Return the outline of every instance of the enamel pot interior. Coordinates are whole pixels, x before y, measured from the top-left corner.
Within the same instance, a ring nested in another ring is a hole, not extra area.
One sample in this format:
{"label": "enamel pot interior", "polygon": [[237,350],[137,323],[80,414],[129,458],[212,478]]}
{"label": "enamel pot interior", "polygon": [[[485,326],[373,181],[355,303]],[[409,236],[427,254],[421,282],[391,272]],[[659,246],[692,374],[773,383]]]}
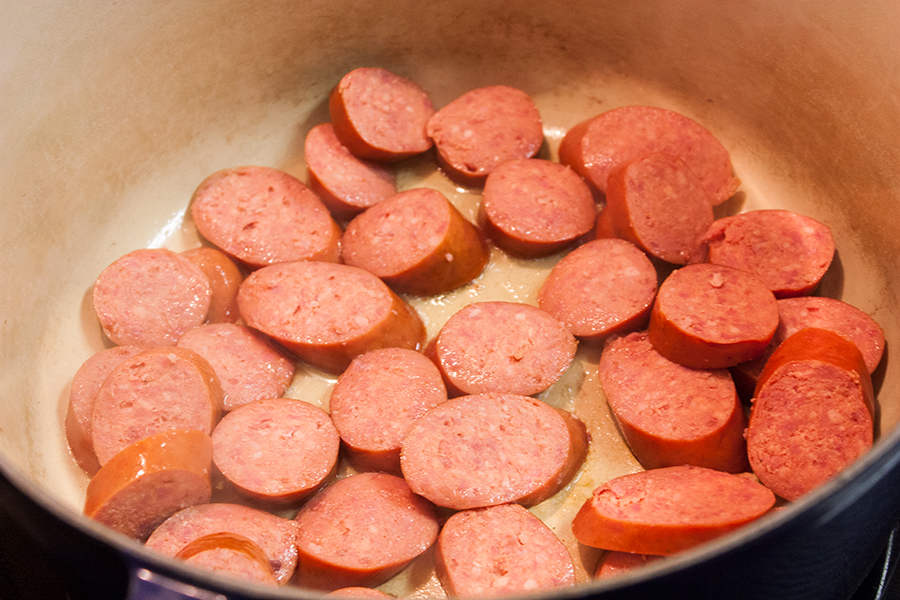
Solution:
{"label": "enamel pot interior", "polygon": [[[712,130],[730,151],[742,188],[721,213],[781,206],[830,224],[839,250],[819,293],[847,301],[872,315],[886,331],[887,353],[874,378],[878,395],[878,439],[873,451],[834,481],[775,516],[685,556],[610,583],[589,583],[585,575],[597,553],[575,548],[582,584],[557,596],[638,597],[655,591],[699,597],[771,597],[788,590],[792,597],[845,597],[875,558],[870,542],[885,533],[898,513],[897,423],[900,418],[900,370],[890,353],[898,339],[900,207],[900,6],[896,2],[656,1],[451,1],[438,3],[395,0],[369,4],[340,0],[222,2],[78,3],[5,2],[0,12],[0,187],[3,284],[0,288],[0,453],[6,501],[20,507],[35,535],[47,535],[47,523],[58,524],[81,550],[99,553],[95,569],[142,566],[230,594],[296,598],[313,594],[294,588],[271,591],[219,580],[156,555],[80,517],[87,479],[70,458],[62,428],[71,378],[83,360],[105,346],[90,301],[91,285],[103,267],[130,250],[154,245],[182,249],[198,243],[184,213],[193,190],[204,177],[220,168],[253,164],[280,167],[306,180],[302,147],[306,131],[328,118],[326,96],[342,74],[357,66],[381,66],[422,83],[438,108],[470,88],[501,83],[525,89],[539,105],[545,129],[544,157],[553,158],[565,130],[596,113],[626,104],[648,104],[681,111]],[[593,432],[602,467],[581,484],[584,491],[632,464],[613,427]],[[472,215],[478,192],[455,187],[423,160],[400,171],[401,187],[432,182]],[[514,266],[511,272],[525,280],[514,292],[527,301],[545,264]],[[572,506],[562,502],[546,510],[563,531]],[[418,595],[440,595],[439,588],[406,580]]]}

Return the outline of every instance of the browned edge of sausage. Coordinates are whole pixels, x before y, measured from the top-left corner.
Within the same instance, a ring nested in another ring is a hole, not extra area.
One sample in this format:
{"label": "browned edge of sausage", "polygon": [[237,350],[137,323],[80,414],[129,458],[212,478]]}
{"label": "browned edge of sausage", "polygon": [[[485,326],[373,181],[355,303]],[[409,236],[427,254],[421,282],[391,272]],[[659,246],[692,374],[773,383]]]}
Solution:
{"label": "browned edge of sausage", "polygon": [[200,537],[190,542],[175,555],[175,557],[198,566],[237,577],[263,583],[277,584],[274,572],[265,553],[260,546],[244,536],[229,532],[217,532]]}
{"label": "browned edge of sausage", "polygon": [[215,248],[207,247],[200,247],[180,253],[193,262],[206,274],[210,281],[211,291],[211,300],[205,323],[232,323],[238,320],[239,316],[236,301],[237,292],[243,279],[243,275],[238,266],[228,255]]}

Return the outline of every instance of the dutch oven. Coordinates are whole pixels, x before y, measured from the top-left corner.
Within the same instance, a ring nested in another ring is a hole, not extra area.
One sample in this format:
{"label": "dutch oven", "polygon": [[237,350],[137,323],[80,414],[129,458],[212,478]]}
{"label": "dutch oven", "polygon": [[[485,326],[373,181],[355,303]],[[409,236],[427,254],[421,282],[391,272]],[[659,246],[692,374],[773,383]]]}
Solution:
{"label": "dutch oven", "polygon": [[[105,345],[89,300],[96,274],[116,258],[137,247],[188,245],[184,214],[191,192],[204,177],[221,168],[246,164],[275,166],[304,176],[302,146],[306,130],[328,119],[325,98],[342,74],[358,66],[381,66],[423,84],[438,107],[474,87],[502,83],[526,90],[541,108],[548,148],[554,148],[567,128],[599,112],[624,104],[649,104],[684,112],[714,132],[730,151],[742,188],[726,210],[781,207],[814,217],[832,227],[839,251],[819,293],[854,304],[878,320],[887,336],[887,353],[874,378],[878,393],[877,440],[871,452],[829,483],[772,516],[707,546],[610,581],[588,582],[548,595],[560,598],[848,598],[873,566],[900,511],[900,368],[890,354],[900,335],[900,215],[900,4],[892,1],[669,0],[615,1],[476,0],[355,2],[348,0],[98,2],[31,2],[8,0],[0,8],[0,274],[0,463],[2,502],[46,552],[75,597],[174,598],[185,592],[201,597],[313,598],[316,593],[296,588],[269,589],[221,579],[145,550],[137,543],[104,529],[81,515],[86,479],[70,457],[62,430],[70,379],[82,361]],[[584,548],[574,557],[585,564],[592,555]],[[455,199],[473,192],[448,186]]]}

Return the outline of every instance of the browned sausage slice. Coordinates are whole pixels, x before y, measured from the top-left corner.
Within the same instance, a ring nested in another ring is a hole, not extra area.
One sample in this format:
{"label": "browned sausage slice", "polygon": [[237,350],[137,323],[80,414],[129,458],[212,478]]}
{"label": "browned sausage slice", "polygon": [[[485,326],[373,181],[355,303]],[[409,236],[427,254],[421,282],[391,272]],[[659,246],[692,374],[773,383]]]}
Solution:
{"label": "browned sausage slice", "polygon": [[748,452],[751,466],[761,482],[783,498],[793,501],[831,479],[869,449],[873,441],[874,396],[871,381],[862,356],[855,344],[835,332],[808,327],[786,339],[775,351],[767,363],[757,386],[747,433]]}
{"label": "browned sausage slice", "polygon": [[305,142],[305,157],[310,177],[310,188],[316,193],[331,212],[334,217],[340,220],[349,219],[371,206],[397,193],[394,171],[388,166],[363,159],[354,155],[338,139],[331,124],[325,123],[316,126],[308,133]]}
{"label": "browned sausage slice", "polygon": [[97,352],[86,360],[75,374],[72,382],[65,424],[66,435],[69,446],[75,460],[84,471],[91,476],[99,470],[100,466],[93,448],[91,433],[91,424],[94,402],[105,379],[114,368],[126,360],[141,352],[141,348],[130,346],[117,346]]}
{"label": "browned sausage slice", "polygon": [[214,248],[208,247],[202,247],[183,252],[182,255],[190,260],[200,268],[209,279],[211,288],[211,302],[206,318],[207,323],[235,322],[239,317],[236,301],[237,292],[243,279],[243,275],[237,265],[224,253]]}
{"label": "browned sausage slice", "polygon": [[264,552],[256,543],[242,536],[226,532],[208,534],[193,541],[176,554],[176,557],[190,564],[224,574],[261,583],[276,583],[275,575]]}
{"label": "browned sausage slice", "polygon": [[835,250],[835,244],[829,227],[809,217],[785,210],[756,210],[717,220],[711,225],[705,237],[708,245],[708,262],[733,267],[751,272],[764,281],[777,298],[795,297],[809,294],[816,288],[832,262]]}
{"label": "browned sausage slice", "polygon": [[749,400],[752,396],[759,377],[766,362],[776,347],[789,337],[804,328],[811,327],[830,330],[843,336],[855,343],[863,355],[868,372],[872,374],[880,363],[884,352],[885,340],[883,330],[873,318],[861,310],[847,303],[833,298],[810,296],[802,296],[777,300],[779,312],[779,325],[772,340],[763,355],[756,359],[737,365],[731,369],[739,394]]}
{"label": "browned sausage slice", "polygon": [[146,542],[146,547],[174,557],[191,542],[205,536],[222,532],[228,532],[247,538],[263,549],[280,585],[287,583],[293,574],[297,561],[296,541],[297,529],[294,521],[258,509],[235,504],[214,503],[210,504],[199,504],[175,513],[154,530]]}
{"label": "browned sausage slice", "polygon": [[648,257],[630,242],[617,239],[602,239],[589,242],[572,251],[554,266],[538,293],[538,303],[541,308],[564,323],[571,333],[583,341],[599,341],[613,334],[625,333],[646,327],[657,290],[657,272]]}
{"label": "browned sausage slice", "polygon": [[496,245],[515,255],[528,258],[550,255],[568,246],[593,229],[596,212],[596,206],[588,185],[570,168],[542,159],[531,158],[510,160],[499,164],[487,177],[483,193],[483,206],[486,218],[486,229]]}
{"label": "browned sausage slice", "polygon": [[223,390],[223,409],[229,411],[256,400],[280,397],[291,382],[295,369],[293,361],[264,335],[250,328],[232,323],[219,323],[200,326],[182,336],[177,345],[195,352],[207,360],[217,375]]}
{"label": "browned sausage slice", "polygon": [[449,291],[467,283],[480,274],[488,260],[489,250],[479,231],[438,191],[427,188],[413,188],[399,193],[368,209],[350,222],[342,238],[342,258],[346,264],[369,270],[398,292],[419,295],[435,295]]}
{"label": "browned sausage slice", "polygon": [[645,469],[688,464],[734,473],[749,471],[746,443],[743,437],[746,419],[729,372],[725,369],[709,370],[692,369],[670,361],[655,351],[644,331],[613,339],[607,343],[599,361],[598,375],[612,412],[632,452]]}
{"label": "browned sausage slice", "polygon": [[447,400],[447,393],[439,371],[435,365],[421,353],[409,349],[387,348],[370,351],[356,358],[338,379],[330,396],[330,415],[353,464],[358,470],[373,470],[400,474],[400,449],[402,441],[415,421],[431,408]]}
{"label": "browned sausage slice", "polygon": [[339,242],[341,231],[318,196],[297,179],[287,173],[267,167],[248,166],[221,170],[207,177],[194,192],[191,205],[191,214],[198,230],[203,237],[249,269],[256,269],[266,265],[302,260],[337,262],[339,255]]}
{"label": "browned sausage slice", "polygon": [[571,556],[565,546],[544,523],[518,504],[506,504],[485,508],[458,512],[451,516],[444,525],[438,539],[435,559],[438,577],[448,595],[452,597],[491,597],[568,587],[575,584],[574,568]]}
{"label": "browned sausage slice", "polygon": [[597,488],[575,516],[571,527],[577,540],[585,545],[612,550],[641,554],[670,555],[693,547],[739,528],[765,514],[775,504],[775,496],[770,490],[747,477],[694,466],[675,466],[634,473],[616,478]]}
{"label": "browned sausage slice", "polygon": [[426,151],[433,145],[425,131],[427,122],[434,113],[434,108],[425,90],[415,83],[381,68],[357,68],[343,76],[329,96],[329,111],[335,133],[342,143],[356,156],[383,161],[397,161]]}
{"label": "browned sausage slice", "polygon": [[479,394],[452,399],[433,408],[416,422],[402,443],[401,464],[403,475],[413,490],[439,506],[457,509],[475,508],[513,502],[529,506],[550,497],[568,483],[581,466],[587,452],[588,438],[584,424],[571,413],[556,409],[533,398],[508,394]]}
{"label": "browned sausage slice", "polygon": [[606,192],[606,204],[603,214],[615,236],[630,241],[652,256],[669,263],[681,265],[703,261],[703,238],[714,219],[711,199],[706,193],[701,182],[681,159],[664,153],[653,153],[631,161],[609,174]]}
{"label": "browned sausage slice", "polygon": [[218,424],[212,434],[214,463],[224,476],[243,493],[264,501],[281,504],[293,502],[305,497],[317,489],[334,470],[337,463],[340,439],[328,414],[312,404],[299,400],[280,398],[256,401],[242,406],[227,414]]}
{"label": "browned sausage slice", "polygon": [[381,280],[368,271],[347,265],[309,261],[268,266],[251,274],[242,284],[238,297],[240,313],[246,324],[267,334],[307,363],[333,373],[341,373],[356,356],[373,349],[387,347],[418,349],[425,343],[425,327],[416,311],[388,288]]}
{"label": "browned sausage slice", "polygon": [[594,577],[597,579],[603,579],[611,577],[645,566],[650,563],[663,558],[657,555],[638,554],[614,551],[607,551],[599,563],[595,571]]}
{"label": "browned sausage slice", "polygon": [[144,541],[157,526],[179,510],[209,501],[211,495],[210,476],[212,446],[208,434],[193,430],[170,430],[145,438],[127,447],[107,462],[90,481],[87,490],[84,511],[85,515],[125,535]]}
{"label": "browned sausage slice", "polygon": [[482,185],[489,173],[498,165],[507,160],[532,157],[538,152],[543,142],[542,121],[536,105],[526,93],[513,87],[499,85],[480,88],[467,92],[439,110],[427,123],[427,134],[433,139],[437,152],[439,164],[450,178],[467,185]]}
{"label": "browned sausage slice", "polygon": [[696,264],[683,267],[670,274],[660,287],[653,307],[648,331],[650,341],[658,352],[670,360],[689,367],[714,369],[729,367],[761,355],[771,340],[778,325],[778,309],[776,299],[761,280],[750,273],[729,267],[709,264]]}
{"label": "browned sausage slice", "polygon": [[531,395],[545,390],[563,374],[573,360],[578,342],[562,323],[548,313],[536,307],[519,303],[495,301],[471,303],[449,318],[428,350],[443,374],[450,396],[491,392]]}
{"label": "browned sausage slice", "polygon": [[661,152],[681,158],[700,180],[715,205],[722,203],[734,194],[741,182],[733,176],[729,153],[714,135],[697,122],[677,112],[649,106],[624,106],[603,113],[581,123],[569,130],[559,146],[560,162],[570,166],[595,185],[599,191],[606,193],[608,176],[626,163],[650,153]]}
{"label": "browned sausage slice", "polygon": [[209,279],[198,267],[185,257],[165,249],[139,249],[124,255],[103,270],[96,281],[93,292],[93,305],[104,333],[115,345],[129,345],[145,348],[174,345],[182,334],[204,322],[210,305],[211,291]]}
{"label": "browned sausage slice", "polygon": [[299,563],[293,580],[300,585],[316,589],[332,590],[343,587],[380,585],[399,572],[431,546],[437,538],[439,526],[434,507],[426,500],[412,493],[403,478],[383,473],[363,473],[341,479],[317,493],[297,514]]}
{"label": "browned sausage slice", "polygon": [[170,429],[195,429],[209,435],[220,416],[222,404],[222,391],[218,379],[209,363],[193,351],[176,347],[164,347],[147,350],[124,361],[111,371],[101,387],[95,401],[92,416],[92,440],[99,463],[103,465],[125,447],[145,437]]}

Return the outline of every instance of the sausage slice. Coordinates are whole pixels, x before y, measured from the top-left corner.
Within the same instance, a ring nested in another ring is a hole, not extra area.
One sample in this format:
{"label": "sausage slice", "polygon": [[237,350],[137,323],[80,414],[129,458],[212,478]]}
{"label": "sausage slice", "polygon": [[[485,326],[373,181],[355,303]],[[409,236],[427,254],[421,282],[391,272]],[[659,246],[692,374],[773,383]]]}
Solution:
{"label": "sausage slice", "polygon": [[607,551],[598,564],[594,574],[594,578],[599,579],[603,579],[611,577],[645,566],[649,563],[654,562],[663,557],[656,555],[638,554],[614,551]]}
{"label": "sausage slice", "polygon": [[572,531],[579,542],[592,547],[641,554],[670,555],[693,547],[739,528],[766,513],[775,504],[775,496],[769,489],[745,476],[730,474],[695,466],[673,466],[630,474],[616,478],[597,488],[581,508],[573,520]]}
{"label": "sausage slice", "polygon": [[435,558],[438,577],[448,595],[452,597],[490,597],[567,587],[575,584],[574,566],[568,550],[550,529],[539,519],[518,504],[505,504],[497,506],[458,512],[451,516],[444,525],[438,539]]}
{"label": "sausage slice", "polygon": [[793,501],[831,479],[869,449],[873,441],[874,392],[864,360],[856,345],[838,334],[824,329],[806,328],[786,339],[775,351],[766,364],[757,386],[747,433],[748,452],[751,466],[761,482],[783,498]]}
{"label": "sausage slice", "polygon": [[461,510],[514,502],[529,506],[550,497],[568,483],[581,466],[587,452],[588,438],[584,424],[571,413],[556,409],[533,398],[508,394],[479,394],[452,399],[433,408],[416,422],[403,442],[401,450],[401,469],[412,490],[440,506]]}
{"label": "sausage slice", "polygon": [[692,369],[670,361],[655,351],[644,331],[613,339],[607,343],[599,361],[598,375],[612,412],[632,452],[645,469],[689,464],[737,474],[749,470],[746,443],[743,436],[747,420],[727,369],[708,370]]}
{"label": "sausage slice", "polygon": [[208,502],[211,496],[210,475],[212,447],[208,434],[194,430],[171,430],[144,438],[124,449],[111,459],[97,472],[88,485],[84,509],[85,515],[123,534],[141,541],[146,540],[156,527],[173,514],[187,507]]}
{"label": "sausage slice", "polygon": [[275,575],[264,552],[257,544],[245,537],[227,532],[220,532],[207,535],[192,541],[174,556],[199,567],[240,578],[262,583],[276,584]]}
{"label": "sausage slice", "polygon": [[205,322],[210,323],[236,322],[239,317],[236,301],[237,292],[243,279],[243,275],[236,263],[224,253],[217,249],[209,247],[202,247],[182,252],[182,254],[200,268],[209,279],[211,290],[211,296],[210,305]]}

